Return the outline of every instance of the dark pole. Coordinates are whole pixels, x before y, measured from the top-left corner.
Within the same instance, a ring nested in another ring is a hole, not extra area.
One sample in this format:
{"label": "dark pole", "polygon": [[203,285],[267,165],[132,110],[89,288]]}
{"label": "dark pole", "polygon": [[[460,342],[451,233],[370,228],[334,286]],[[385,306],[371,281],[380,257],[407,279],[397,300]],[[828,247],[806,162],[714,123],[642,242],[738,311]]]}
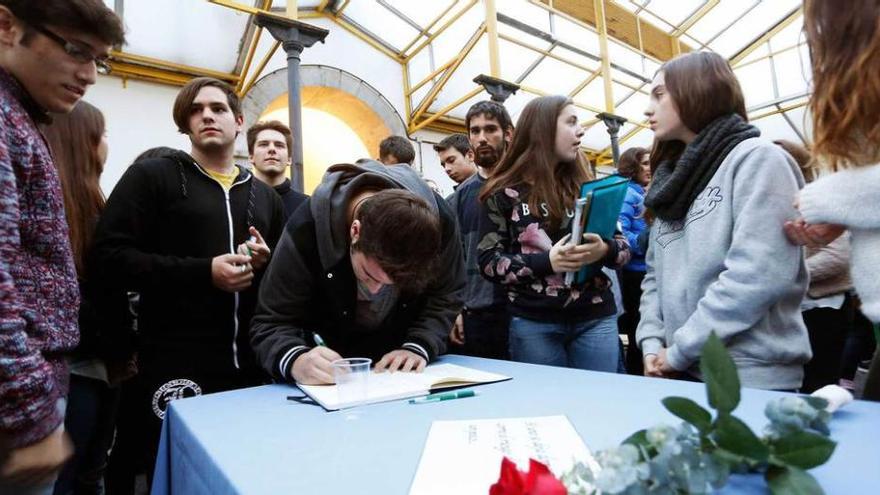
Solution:
{"label": "dark pole", "polygon": [[619,131],[623,124],[627,122],[627,119],[623,117],[609,113],[604,112],[597,114],[597,117],[603,121],[607,128],[611,141],[613,164],[616,169],[617,167],[620,155],[619,144]]}
{"label": "dark pole", "polygon": [[486,91],[490,94],[490,99],[503,105],[506,100],[518,90],[520,85],[506,81],[502,79],[490,76],[485,74],[481,74],[474,78],[473,82],[482,85]]}
{"label": "dark pole", "polygon": [[293,147],[291,151],[292,167],[292,185],[295,190],[302,192],[304,187],[303,180],[303,152],[302,129],[301,86],[300,70],[301,54],[304,49],[313,45],[318,41],[323,42],[325,37],[329,34],[328,30],[290,19],[262,12],[255,15],[255,24],[266,29],[276,40],[280,41],[287,55],[288,69],[288,95],[289,123],[293,139]]}

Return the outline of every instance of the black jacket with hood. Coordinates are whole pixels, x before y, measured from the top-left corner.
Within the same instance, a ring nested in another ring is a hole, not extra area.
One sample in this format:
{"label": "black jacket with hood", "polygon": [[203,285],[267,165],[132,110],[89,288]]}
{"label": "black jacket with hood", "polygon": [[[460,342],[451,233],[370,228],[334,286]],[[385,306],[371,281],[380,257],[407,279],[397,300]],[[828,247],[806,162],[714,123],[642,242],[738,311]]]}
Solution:
{"label": "black jacket with hood", "polygon": [[247,326],[252,316],[261,275],[258,271],[249,289],[233,294],[213,286],[211,269],[212,257],[234,252],[238,245],[249,238],[248,226],[255,226],[273,251],[283,227],[283,209],[277,193],[242,168],[228,192],[186,153],[178,152],[168,157],[142,160],[129,167],[109,198],[96,231],[92,260],[103,283],[140,293],[138,325],[142,371],[172,377],[175,373],[198,376],[210,382],[216,377],[217,383],[203,385],[205,392],[242,386],[231,379],[225,386],[223,377],[260,376],[248,343]]}
{"label": "black jacket with hood", "polygon": [[[422,355],[430,362],[445,351],[448,332],[461,308],[464,273],[460,239],[455,218],[449,206],[425,184],[415,171],[406,166],[387,167],[375,161],[364,161],[356,165],[336,165],[328,169],[321,183],[304,206],[299,208],[287,223],[260,290],[259,302],[251,328],[251,343],[261,365],[277,379],[292,381],[291,368],[296,358],[310,349],[316,331],[329,346],[345,357],[369,357],[375,361],[394,349],[404,348]],[[350,263],[348,208],[350,198],[367,188],[378,189],[400,188],[408,190],[423,198],[440,215],[442,232],[437,275],[420,294],[402,293],[385,319],[372,331],[356,323],[357,283]]]}

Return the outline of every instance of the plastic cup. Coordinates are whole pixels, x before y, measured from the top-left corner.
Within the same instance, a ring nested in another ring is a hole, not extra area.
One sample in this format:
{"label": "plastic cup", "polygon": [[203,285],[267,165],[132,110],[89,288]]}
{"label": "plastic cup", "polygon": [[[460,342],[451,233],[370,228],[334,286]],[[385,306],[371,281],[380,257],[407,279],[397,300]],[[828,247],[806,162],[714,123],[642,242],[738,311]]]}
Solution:
{"label": "plastic cup", "polygon": [[368,358],[343,358],[345,359],[334,360],[331,364],[340,402],[345,403],[350,403],[363,401],[367,399],[372,360]]}

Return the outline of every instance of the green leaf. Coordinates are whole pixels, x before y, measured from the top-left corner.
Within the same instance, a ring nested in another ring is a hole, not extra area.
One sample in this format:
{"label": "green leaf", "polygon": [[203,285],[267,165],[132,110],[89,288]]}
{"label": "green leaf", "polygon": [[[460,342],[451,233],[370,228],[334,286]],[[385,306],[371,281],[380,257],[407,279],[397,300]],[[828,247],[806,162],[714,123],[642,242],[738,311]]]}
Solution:
{"label": "green leaf", "polygon": [[823,489],[809,473],[795,467],[771,467],[767,472],[765,476],[772,495],[824,495]]}
{"label": "green leaf", "polygon": [[809,469],[823,464],[829,459],[836,447],[836,443],[825,436],[807,431],[797,431],[774,441],[772,445],[774,457],[786,464],[803,469]]}
{"label": "green leaf", "polygon": [[642,460],[646,461],[657,454],[656,450],[650,443],[647,438],[647,429],[643,429],[634,433],[624,440],[621,444],[627,444],[632,445],[638,448]]}
{"label": "green leaf", "polygon": [[687,398],[674,396],[665,398],[661,401],[668,411],[679,418],[689,423],[695,427],[701,432],[707,432],[711,427],[712,418],[711,413],[692,400]]}
{"label": "green leaf", "polygon": [[729,413],[736,408],[740,400],[740,382],[735,365],[724,345],[713,331],[702,348],[700,362],[700,369],[706,385],[709,404],[718,411]]}
{"label": "green leaf", "polygon": [[752,461],[759,462],[766,462],[769,456],[769,449],[752,431],[746,424],[734,416],[723,414],[718,417],[715,426],[715,438],[718,446],[735,454],[743,456]]}
{"label": "green leaf", "polygon": [[642,446],[647,447],[651,446],[647,439],[647,431],[645,428],[634,433],[624,440],[621,444],[629,444],[637,447]]}

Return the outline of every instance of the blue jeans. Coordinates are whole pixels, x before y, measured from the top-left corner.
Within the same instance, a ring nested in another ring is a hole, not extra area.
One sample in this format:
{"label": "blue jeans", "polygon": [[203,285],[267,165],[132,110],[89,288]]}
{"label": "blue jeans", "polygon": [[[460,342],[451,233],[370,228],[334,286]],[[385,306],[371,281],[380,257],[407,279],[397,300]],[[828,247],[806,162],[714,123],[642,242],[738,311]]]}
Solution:
{"label": "blue jeans", "polygon": [[560,323],[541,322],[513,316],[510,325],[510,352],[513,361],[574,368],[617,373],[619,357],[616,316],[612,315],[600,319]]}

